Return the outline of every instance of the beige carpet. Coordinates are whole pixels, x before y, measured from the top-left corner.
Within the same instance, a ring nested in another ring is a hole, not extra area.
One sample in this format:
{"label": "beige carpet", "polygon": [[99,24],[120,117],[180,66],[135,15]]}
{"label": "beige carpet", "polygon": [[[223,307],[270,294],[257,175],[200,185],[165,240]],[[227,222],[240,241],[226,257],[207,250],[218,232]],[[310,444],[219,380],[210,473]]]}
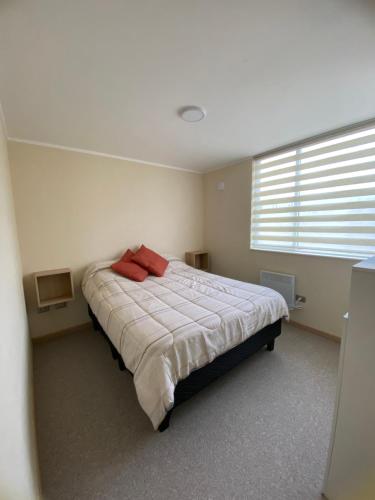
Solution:
{"label": "beige carpet", "polygon": [[87,330],[34,346],[34,361],[38,442],[44,495],[46,499],[178,499],[314,500],[319,499],[327,453],[334,399],[339,346],[331,341],[286,326],[272,353],[262,350],[179,407],[173,414],[170,428],[164,433],[154,432],[149,421],[138,405],[131,377],[127,372],[120,372],[111,357],[107,344],[97,333]]}

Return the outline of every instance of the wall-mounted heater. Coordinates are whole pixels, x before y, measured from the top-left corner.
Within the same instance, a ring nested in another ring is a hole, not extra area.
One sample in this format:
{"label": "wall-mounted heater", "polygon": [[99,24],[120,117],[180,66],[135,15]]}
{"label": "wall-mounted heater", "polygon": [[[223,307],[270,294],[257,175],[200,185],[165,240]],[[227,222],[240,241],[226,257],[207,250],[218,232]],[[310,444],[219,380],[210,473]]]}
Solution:
{"label": "wall-mounted heater", "polygon": [[260,285],[273,289],[281,294],[284,298],[287,304],[289,309],[294,309],[296,305],[295,302],[295,275],[284,274],[262,270],[260,273]]}

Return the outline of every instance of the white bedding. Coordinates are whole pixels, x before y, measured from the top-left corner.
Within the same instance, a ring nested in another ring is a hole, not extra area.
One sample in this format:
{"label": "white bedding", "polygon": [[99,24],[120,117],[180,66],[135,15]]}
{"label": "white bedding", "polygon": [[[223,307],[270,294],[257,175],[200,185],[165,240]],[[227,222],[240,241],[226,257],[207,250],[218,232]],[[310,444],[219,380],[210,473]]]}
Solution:
{"label": "white bedding", "polygon": [[288,308],[282,296],[271,289],[218,276],[195,269],[174,258],[169,258],[170,262],[163,278],[151,276],[141,283],[134,282],[113,272],[110,267],[113,261],[93,264],[86,271],[82,284],[83,293],[99,322],[122,357],[126,366],[134,375],[134,381],[139,402],[156,430],[174,403],[174,390],[179,380],[185,378],[194,370],[207,364],[226,351],[239,344],[258,331],[282,317],[288,317]]}

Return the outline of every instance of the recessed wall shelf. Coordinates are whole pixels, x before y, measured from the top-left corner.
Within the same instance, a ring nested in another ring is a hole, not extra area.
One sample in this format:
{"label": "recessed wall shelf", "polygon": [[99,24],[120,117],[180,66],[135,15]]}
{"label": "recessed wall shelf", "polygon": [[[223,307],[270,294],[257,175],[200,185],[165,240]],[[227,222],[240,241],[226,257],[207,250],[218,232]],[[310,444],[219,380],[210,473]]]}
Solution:
{"label": "recessed wall shelf", "polygon": [[191,252],[186,252],[185,257],[185,263],[193,267],[204,271],[208,271],[209,269],[209,257],[208,252],[204,251],[189,251]]}
{"label": "recessed wall shelf", "polygon": [[74,289],[72,275],[69,268],[65,268],[61,269],[49,270],[34,273],[34,277],[37,301],[38,308],[46,310],[45,308],[56,305],[65,303],[74,299]]}

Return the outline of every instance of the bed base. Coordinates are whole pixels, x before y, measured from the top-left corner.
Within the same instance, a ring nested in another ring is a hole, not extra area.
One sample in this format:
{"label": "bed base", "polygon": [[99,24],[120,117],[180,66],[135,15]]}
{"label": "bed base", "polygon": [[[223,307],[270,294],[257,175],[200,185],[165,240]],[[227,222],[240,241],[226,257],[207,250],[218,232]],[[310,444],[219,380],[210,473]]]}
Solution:
{"label": "bed base", "polygon": [[[275,340],[281,333],[281,318],[279,320],[256,333],[242,343],[223,354],[219,356],[206,366],[194,371],[186,378],[182,380],[176,385],[174,393],[174,405],[157,429],[161,432],[165,431],[169,426],[171,416],[174,408],[188,399],[201,390],[213,381],[265,346],[269,352],[274,350]],[[112,354],[113,359],[117,361],[120,370],[127,370],[122,358],[112,343],[89,306],[88,307],[89,315],[92,320],[94,329],[102,334],[108,343]]]}

